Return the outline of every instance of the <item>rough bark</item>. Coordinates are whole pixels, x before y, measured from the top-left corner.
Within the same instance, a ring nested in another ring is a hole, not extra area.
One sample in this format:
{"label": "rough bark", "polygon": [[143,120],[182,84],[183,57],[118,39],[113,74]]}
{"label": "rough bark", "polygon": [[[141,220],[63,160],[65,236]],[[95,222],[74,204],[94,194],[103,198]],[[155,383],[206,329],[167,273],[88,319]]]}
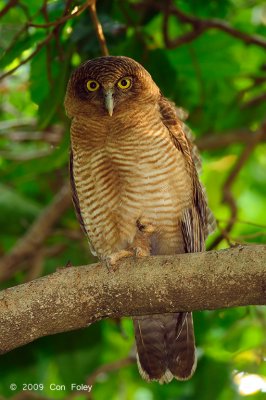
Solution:
{"label": "rough bark", "polygon": [[115,271],[108,271],[104,266],[97,264],[87,266],[62,268],[52,274],[18,286],[3,290],[0,294],[0,353],[4,353],[43,336],[84,327],[93,322],[105,318],[191,310],[206,310],[248,305],[259,305],[266,304],[266,245],[256,246],[242,246],[225,250],[201,253],[151,257],[140,259],[124,259]]}

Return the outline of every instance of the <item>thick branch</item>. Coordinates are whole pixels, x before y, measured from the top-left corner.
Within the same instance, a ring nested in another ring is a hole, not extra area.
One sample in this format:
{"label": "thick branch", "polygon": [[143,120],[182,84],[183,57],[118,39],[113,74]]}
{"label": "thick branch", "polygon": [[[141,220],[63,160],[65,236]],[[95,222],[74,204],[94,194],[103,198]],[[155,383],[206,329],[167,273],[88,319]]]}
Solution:
{"label": "thick branch", "polygon": [[191,310],[214,309],[245,305],[266,304],[266,246],[243,246],[219,251],[169,256],[148,257],[141,259],[127,259],[120,263],[117,271],[108,271],[104,266],[97,264],[75,268],[71,267],[60,269],[55,273],[28,283],[4,290],[0,294],[0,353],[4,353],[43,336],[80,328],[103,318],[140,315]]}

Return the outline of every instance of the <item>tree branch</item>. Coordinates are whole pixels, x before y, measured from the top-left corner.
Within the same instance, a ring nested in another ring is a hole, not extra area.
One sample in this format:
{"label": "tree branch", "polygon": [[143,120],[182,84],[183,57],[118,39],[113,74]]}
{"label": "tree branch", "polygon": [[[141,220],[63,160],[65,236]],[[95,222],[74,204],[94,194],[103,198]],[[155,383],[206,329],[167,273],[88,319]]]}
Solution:
{"label": "tree branch", "polygon": [[227,242],[230,243],[229,235],[233,228],[237,219],[238,210],[237,207],[237,203],[232,193],[232,187],[240,172],[257,145],[265,134],[266,130],[266,122],[263,122],[261,129],[258,135],[253,135],[253,138],[249,145],[246,146],[243,150],[227,178],[223,186],[223,203],[228,205],[230,210],[231,214],[230,218],[225,228],[221,230],[221,232],[218,237],[216,237],[209,247],[210,250],[216,247],[223,239],[227,239]]}
{"label": "tree branch", "polygon": [[0,80],[1,80],[12,74],[23,65],[25,64],[33,58],[43,47],[49,43],[52,39],[54,35],[54,31],[53,29],[46,37],[46,38],[38,43],[34,51],[30,54],[17,65],[11,69],[4,73],[0,76]]}
{"label": "tree branch", "polygon": [[0,282],[9,278],[21,267],[21,263],[26,261],[31,257],[35,255],[37,250],[40,248],[49,235],[53,226],[56,224],[64,212],[70,207],[71,201],[70,190],[67,182],[56,195],[51,203],[45,208],[26,233],[16,244],[12,250],[0,260]]}
{"label": "tree branch", "polygon": [[[160,10],[163,14],[163,25],[162,30],[165,44],[167,48],[175,48],[192,41],[210,29],[216,29],[224,32],[240,40],[248,45],[255,45],[266,49],[266,40],[261,36],[249,34],[238,30],[222,20],[214,18],[208,19],[203,19],[193,15],[188,14],[177,8],[172,0],[166,0],[163,2],[157,2],[146,0],[143,1],[135,4],[134,9],[139,10],[144,9],[147,13],[150,8]],[[170,38],[168,30],[169,20],[170,16],[175,16],[181,23],[190,25],[192,29],[183,35],[173,39]]]}
{"label": "tree branch", "polygon": [[[252,44],[266,49],[266,42],[264,38],[256,35],[251,35],[240,31],[231,26],[226,22],[222,20],[216,19],[202,19],[185,13],[171,4],[173,2],[168,0],[166,6],[164,4],[164,14],[163,31],[165,43],[168,48],[174,48],[186,43],[190,42],[202,34],[206,31],[210,29],[216,29],[224,32],[244,42],[245,44],[250,45]],[[183,23],[192,25],[192,31],[191,31],[184,35],[175,39],[170,39],[168,33],[168,22],[170,15],[173,15]]]}
{"label": "tree branch", "polygon": [[103,365],[102,365],[95,370],[86,380],[86,384],[89,385],[94,385],[95,381],[96,381],[98,376],[102,374],[108,373],[113,371],[116,370],[123,368],[136,362],[136,358],[135,354],[131,354],[126,357]]}
{"label": "tree branch", "polygon": [[266,304],[266,246],[242,246],[225,250],[181,255],[149,257],[141,259],[126,259],[120,263],[116,271],[108,271],[102,264],[97,264],[75,268],[67,267],[45,277],[0,292],[0,353],[4,353],[30,342],[40,337],[65,331],[77,329],[104,318],[114,318],[118,317],[193,310],[207,310],[237,306]]}
{"label": "tree branch", "polygon": [[109,53],[102,27],[102,26],[98,18],[97,12],[96,9],[96,0],[91,0],[89,6],[89,10],[92,22],[94,26],[95,32],[97,36],[98,41],[101,49],[101,52],[102,56],[109,56]]}
{"label": "tree branch", "polygon": [[244,109],[252,107],[257,106],[261,103],[265,102],[266,100],[266,93],[264,92],[253,98],[244,104],[242,107]]}
{"label": "tree branch", "polygon": [[31,21],[26,24],[29,27],[43,28],[47,28],[60,25],[73,18],[80,15],[88,8],[88,2],[86,1],[83,5],[79,7],[75,7],[75,9],[69,14],[67,14],[58,19],[58,20],[50,22],[43,24],[32,23]]}
{"label": "tree branch", "polygon": [[[93,0],[86,0],[85,4],[76,10],[73,14],[65,15],[66,9],[64,12],[63,16],[56,21],[49,24],[42,24],[38,25],[30,22],[25,25],[19,33],[20,34],[29,27],[34,27],[32,26],[43,28],[47,28],[51,26],[54,26],[50,33],[41,41],[37,44],[35,50],[31,53],[17,65],[9,70],[0,75],[0,80],[1,80],[12,74],[23,65],[29,62],[44,46],[48,45],[55,36],[57,32],[59,26],[66,22],[66,21],[74,16],[78,16],[90,5]],[[9,47],[5,52],[7,53],[10,49]]]}
{"label": "tree branch", "polygon": [[0,9],[0,18],[4,16],[9,10],[10,9],[15,6],[18,2],[18,0],[10,0],[5,6],[1,11]]}
{"label": "tree branch", "polygon": [[241,143],[249,145],[253,143],[254,141],[259,142],[266,142],[266,129],[259,129],[258,131],[254,132],[244,129],[239,131],[225,132],[222,134],[210,134],[197,138],[196,138],[195,142],[199,150],[214,150],[229,146],[236,143]]}

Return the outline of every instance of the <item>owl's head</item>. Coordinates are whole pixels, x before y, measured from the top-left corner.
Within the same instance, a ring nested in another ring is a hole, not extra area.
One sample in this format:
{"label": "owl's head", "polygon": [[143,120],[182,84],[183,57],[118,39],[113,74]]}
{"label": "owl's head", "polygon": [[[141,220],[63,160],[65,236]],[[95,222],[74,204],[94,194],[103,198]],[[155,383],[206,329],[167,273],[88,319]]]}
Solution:
{"label": "owl's head", "polygon": [[66,111],[69,117],[73,117],[82,113],[94,117],[107,115],[111,116],[120,113],[133,109],[141,104],[156,103],[160,94],[159,89],[152,79],[149,73],[138,63],[131,58],[119,56],[110,56],[108,57],[101,57],[87,61],[74,71],[69,81],[65,98],[65,105]]}

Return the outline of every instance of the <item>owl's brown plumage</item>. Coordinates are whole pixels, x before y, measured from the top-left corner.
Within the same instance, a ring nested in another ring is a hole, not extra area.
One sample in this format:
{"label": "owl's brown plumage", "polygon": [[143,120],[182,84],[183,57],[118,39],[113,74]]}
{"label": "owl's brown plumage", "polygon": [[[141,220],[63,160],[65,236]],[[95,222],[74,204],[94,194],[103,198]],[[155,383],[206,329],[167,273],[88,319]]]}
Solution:
{"label": "owl's brown plumage", "polygon": [[[128,57],[101,57],[86,62],[73,73],[68,84],[65,105],[68,116],[72,118],[71,133],[71,161],[70,165],[74,204],[81,224],[89,239],[93,251],[101,259],[113,262],[124,256],[135,254],[139,256],[203,251],[205,238],[208,232],[208,211],[205,196],[196,171],[194,149],[184,132],[182,123],[177,116],[174,105],[165,99],[147,71],[138,63]],[[174,375],[177,379],[188,379],[194,372],[196,363],[192,313],[175,313],[134,318],[134,324],[140,373],[145,379],[169,382]]]}

